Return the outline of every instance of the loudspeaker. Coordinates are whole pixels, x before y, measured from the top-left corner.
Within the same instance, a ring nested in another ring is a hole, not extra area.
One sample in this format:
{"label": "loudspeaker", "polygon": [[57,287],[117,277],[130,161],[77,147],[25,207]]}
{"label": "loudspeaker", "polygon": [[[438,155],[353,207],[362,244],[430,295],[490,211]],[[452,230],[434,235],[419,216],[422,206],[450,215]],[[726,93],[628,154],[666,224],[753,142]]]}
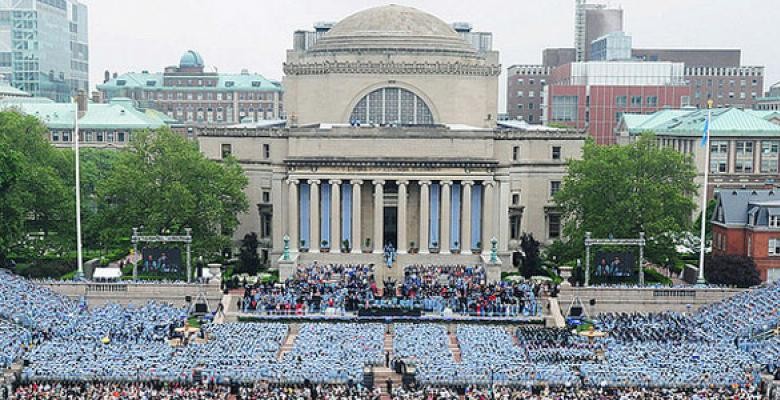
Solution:
{"label": "loudspeaker", "polygon": [[208,313],[208,308],[206,303],[196,303],[195,305],[194,312],[200,314],[204,314]]}
{"label": "loudspeaker", "polygon": [[595,306],[596,304],[596,299],[590,299],[589,302],[590,306]]}
{"label": "loudspeaker", "polygon": [[192,302],[192,296],[188,295],[186,295],[185,298],[185,302],[188,303]]}
{"label": "loudspeaker", "polygon": [[569,316],[572,317],[578,317],[582,316],[583,312],[583,310],[581,306],[572,306],[569,312]]}

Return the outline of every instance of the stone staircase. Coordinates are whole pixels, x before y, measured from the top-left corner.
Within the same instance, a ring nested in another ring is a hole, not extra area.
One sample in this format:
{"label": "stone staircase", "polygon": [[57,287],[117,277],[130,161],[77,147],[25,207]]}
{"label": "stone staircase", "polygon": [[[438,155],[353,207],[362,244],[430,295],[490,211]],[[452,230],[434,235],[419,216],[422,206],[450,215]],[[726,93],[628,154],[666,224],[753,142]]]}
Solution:
{"label": "stone staircase", "polygon": [[456,333],[451,333],[447,336],[449,336],[449,340],[448,347],[452,355],[455,362],[460,363],[462,359],[461,352],[457,338]]}
{"label": "stone staircase", "polygon": [[277,357],[279,361],[283,360],[284,355],[288,353],[292,350],[294,346],[295,338],[297,337],[297,333],[292,331],[288,332],[287,336],[283,342]]}
{"label": "stone staircase", "polygon": [[[390,368],[383,365],[381,366],[374,367],[374,386],[380,388],[382,393],[381,398],[383,400],[391,400],[391,394],[387,392],[387,387],[386,382],[389,377],[392,382],[393,389],[401,387],[402,383],[402,376]],[[384,351],[390,353],[392,360],[393,350],[393,335],[387,332],[384,337]]]}

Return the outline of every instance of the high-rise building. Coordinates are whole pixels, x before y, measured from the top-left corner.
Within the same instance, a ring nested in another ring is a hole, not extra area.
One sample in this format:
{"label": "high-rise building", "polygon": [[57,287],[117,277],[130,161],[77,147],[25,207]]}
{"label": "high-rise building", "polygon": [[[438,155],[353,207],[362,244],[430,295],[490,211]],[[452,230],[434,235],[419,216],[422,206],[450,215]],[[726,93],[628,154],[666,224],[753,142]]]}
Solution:
{"label": "high-rise building", "polygon": [[609,7],[602,4],[589,4],[584,0],[576,0],[575,21],[575,60],[579,62],[584,61],[590,61],[591,45],[596,39],[614,32],[619,32],[623,31],[623,10]]}
{"label": "high-rise building", "polygon": [[594,40],[591,44],[591,60],[596,61],[624,61],[631,60],[632,56],[632,37],[622,32],[613,32]]}
{"label": "high-rise building", "polygon": [[88,78],[88,8],[77,0],[0,0],[0,74],[5,81],[17,88],[35,96],[46,97],[59,102],[67,102],[80,90],[87,91],[89,87]]}

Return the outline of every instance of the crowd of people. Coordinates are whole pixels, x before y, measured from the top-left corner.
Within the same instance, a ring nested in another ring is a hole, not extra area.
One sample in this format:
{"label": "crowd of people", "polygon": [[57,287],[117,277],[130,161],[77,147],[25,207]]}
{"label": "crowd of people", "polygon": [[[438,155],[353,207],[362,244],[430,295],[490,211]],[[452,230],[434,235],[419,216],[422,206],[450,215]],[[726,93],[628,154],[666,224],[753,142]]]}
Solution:
{"label": "crowd of people", "polygon": [[[630,314],[607,314],[595,316],[595,329],[605,331],[608,337],[592,341],[566,330],[529,326],[517,328],[485,323],[448,325],[429,323],[301,323],[294,332],[284,323],[240,323],[206,324],[203,329],[204,340],[184,346],[173,346],[167,341],[173,329],[184,324],[187,310],[153,302],[140,306],[109,305],[91,309],[82,301],[71,300],[9,273],[0,270],[0,366],[6,367],[15,361],[25,360],[16,399],[103,398],[100,393],[124,393],[122,398],[157,398],[224,398],[230,385],[240,384],[247,398],[296,399],[321,398],[373,399],[377,392],[361,386],[365,366],[379,366],[392,359],[415,365],[418,388],[394,388],[393,399],[447,399],[466,388],[465,398],[583,398],[627,399],[688,398],[727,398],[750,399],[759,383],[759,371],[774,373],[780,363],[780,337],[772,333],[780,318],[780,283],[768,284],[690,313]],[[485,291],[481,269],[458,266],[432,268],[417,266],[407,271],[404,282],[396,287],[394,296],[404,299],[447,297],[443,292]],[[300,293],[346,295],[358,287],[380,297],[385,294],[373,286],[372,268],[361,265],[313,265],[299,270],[292,283]],[[524,311],[535,296],[534,287],[527,284],[515,298],[522,299]],[[504,283],[488,290],[515,291],[515,284]],[[385,336],[392,331],[392,352],[385,353]],[[334,281],[343,286],[336,291],[326,285]],[[265,288],[258,287],[251,294],[252,299]],[[714,397],[702,397],[701,389]]]}

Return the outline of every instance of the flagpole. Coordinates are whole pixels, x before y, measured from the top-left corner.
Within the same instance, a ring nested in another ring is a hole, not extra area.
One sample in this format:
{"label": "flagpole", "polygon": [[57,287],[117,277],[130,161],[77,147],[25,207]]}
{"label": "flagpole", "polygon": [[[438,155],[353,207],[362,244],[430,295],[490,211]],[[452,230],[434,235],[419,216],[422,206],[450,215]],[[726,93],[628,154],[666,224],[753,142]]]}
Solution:
{"label": "flagpole", "polygon": [[79,120],[80,109],[79,102],[83,100],[77,97],[75,107],[74,149],[75,155],[75,176],[76,198],[76,222],[77,256],[77,270],[76,279],[83,279],[85,276],[83,266],[82,237],[81,218],[81,207],[80,184],[80,153],[79,149],[80,145]]}
{"label": "flagpole", "polygon": [[704,181],[703,186],[703,192],[701,196],[701,214],[700,241],[700,252],[698,274],[697,284],[705,285],[706,283],[704,272],[705,246],[706,248],[705,238],[707,219],[708,182],[708,178],[710,166],[710,154],[711,150],[709,145],[710,139],[711,121],[713,100],[709,99],[707,104],[708,108],[705,137],[704,143],[705,151]]}

